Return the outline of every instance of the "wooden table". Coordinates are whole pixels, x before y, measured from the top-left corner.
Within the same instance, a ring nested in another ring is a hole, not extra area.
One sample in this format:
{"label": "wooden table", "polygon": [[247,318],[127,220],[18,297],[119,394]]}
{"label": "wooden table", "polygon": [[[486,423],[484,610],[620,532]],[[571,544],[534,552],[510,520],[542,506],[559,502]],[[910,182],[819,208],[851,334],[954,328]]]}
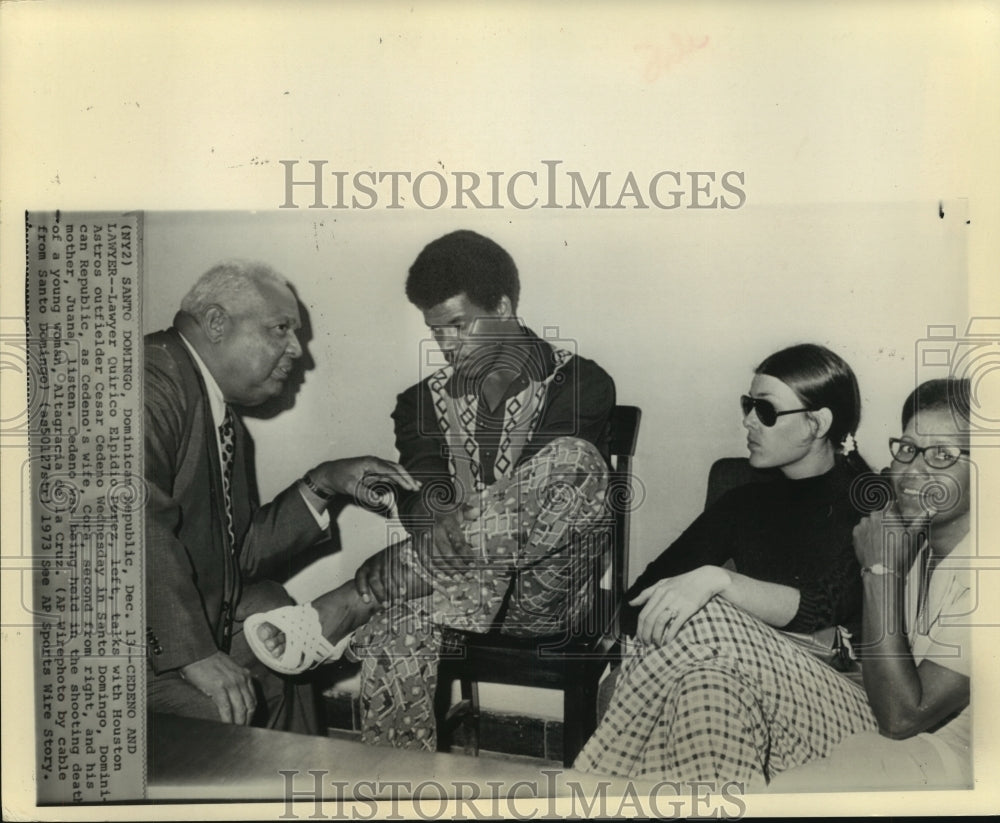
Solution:
{"label": "wooden table", "polygon": [[[591,798],[603,781],[610,797],[626,792],[629,781],[585,774],[557,766],[546,766],[494,758],[405,751],[335,739],[278,732],[160,714],[150,714],[148,730],[148,801],[284,801],[292,788],[300,800],[312,800],[317,784],[309,770],[321,770],[318,795],[329,801],[352,799],[352,792],[379,799],[420,797],[433,800],[441,796],[434,786],[419,787],[427,780],[449,789],[450,796],[472,797],[474,783],[481,787],[482,797],[566,797],[583,792]],[[634,790],[653,785],[642,781],[631,781]],[[281,770],[298,772],[290,777],[282,776]]]}

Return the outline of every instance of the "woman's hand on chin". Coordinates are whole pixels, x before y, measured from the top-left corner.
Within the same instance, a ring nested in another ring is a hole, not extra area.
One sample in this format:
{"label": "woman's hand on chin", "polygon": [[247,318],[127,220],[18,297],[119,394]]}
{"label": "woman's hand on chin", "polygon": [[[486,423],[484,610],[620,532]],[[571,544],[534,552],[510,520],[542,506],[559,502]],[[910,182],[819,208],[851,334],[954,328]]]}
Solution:
{"label": "woman's hand on chin", "polygon": [[925,537],[933,512],[924,512],[918,516],[906,516],[894,507],[886,511],[876,511],[862,519],[853,530],[853,541],[856,558],[863,569],[881,565],[901,576],[906,575]]}

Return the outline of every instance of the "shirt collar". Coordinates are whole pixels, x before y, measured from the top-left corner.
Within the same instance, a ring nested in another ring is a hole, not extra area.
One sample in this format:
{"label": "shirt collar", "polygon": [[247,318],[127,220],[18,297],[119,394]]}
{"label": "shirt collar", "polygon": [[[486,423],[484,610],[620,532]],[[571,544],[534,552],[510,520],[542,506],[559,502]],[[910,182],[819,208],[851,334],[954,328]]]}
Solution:
{"label": "shirt collar", "polygon": [[225,416],[225,399],[222,391],[210,371],[193,346],[181,332],[177,333],[189,351],[206,385],[211,413],[216,430],[222,424]]}
{"label": "shirt collar", "polygon": [[[551,374],[555,367],[555,357],[552,346],[526,327],[520,326],[520,333],[513,334],[503,342],[502,354],[504,365],[518,365],[518,372],[510,372],[511,378],[504,392],[504,398],[523,390],[531,382],[541,382]],[[467,395],[469,387],[479,384],[475,377],[465,380],[457,379],[453,370],[445,389],[452,397]]]}
{"label": "shirt collar", "polygon": [[957,544],[953,550],[946,556],[939,561],[935,570],[939,569],[954,574],[968,570],[968,565],[973,552],[971,529]]}

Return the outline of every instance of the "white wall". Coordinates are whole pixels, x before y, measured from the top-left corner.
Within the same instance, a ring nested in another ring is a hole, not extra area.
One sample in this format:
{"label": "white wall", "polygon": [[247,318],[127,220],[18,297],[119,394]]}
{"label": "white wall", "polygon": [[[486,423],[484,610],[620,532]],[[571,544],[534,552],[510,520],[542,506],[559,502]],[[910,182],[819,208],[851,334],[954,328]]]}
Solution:
{"label": "white wall", "polygon": [[[929,324],[953,324],[961,334],[967,320],[964,212],[956,202],[939,218],[937,201],[908,204],[752,205],[730,212],[529,212],[525,214],[439,211],[365,214],[298,211],[255,213],[150,213],[145,221],[145,323],[150,330],[168,326],[181,297],[198,275],[219,259],[236,256],[266,260],[292,279],[309,311],[313,333],[307,349],[315,364],[296,395],[294,408],[268,420],[247,421],[256,442],[260,490],[267,499],[322,459],[366,453],[394,456],[390,415],[396,394],[419,378],[420,343],[427,338],[419,312],[407,303],[402,289],[407,269],[426,241],[463,226],[488,234],[510,251],[522,272],[521,314],[535,330],[552,325],[583,355],[600,362],[616,380],[619,402],[640,405],[644,414],[635,469],[647,496],[633,518],[632,577],[700,511],[709,464],[719,456],[746,454],[737,399],[748,387],[755,364],[776,349],[802,340],[823,343],[844,356],[857,372],[865,405],[859,439],[862,452],[875,467],[886,464],[886,438],[896,432],[899,405],[916,380],[915,348]],[[296,594],[307,598],[337,583],[382,544],[383,523],[365,512],[348,511],[340,518],[345,554],[296,582]],[[484,692],[485,704],[524,709],[524,696],[495,688]],[[537,712],[559,717],[560,704],[555,693],[529,696]]]}

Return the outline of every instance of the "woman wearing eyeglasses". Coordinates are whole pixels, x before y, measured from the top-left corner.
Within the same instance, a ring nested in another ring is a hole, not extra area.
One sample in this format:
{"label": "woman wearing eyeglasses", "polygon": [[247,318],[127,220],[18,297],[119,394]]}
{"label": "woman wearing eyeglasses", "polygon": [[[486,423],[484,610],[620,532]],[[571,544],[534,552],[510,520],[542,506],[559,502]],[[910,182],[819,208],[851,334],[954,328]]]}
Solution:
{"label": "woman wearing eyeglasses", "polygon": [[[969,553],[968,381],[948,380],[922,384],[903,405],[903,437],[890,441],[892,499],[872,500],[887,508],[869,515],[852,530],[852,549],[859,563],[864,602],[862,641],[864,688],[840,675],[787,638],[722,598],[714,598],[670,639],[656,646],[640,644],[638,657],[627,660],[610,709],[576,764],[578,768],[634,777],[645,776],[681,780],[739,781],[755,789],[770,781],[772,790],[880,787],[958,787],[970,785],[968,629],[958,625],[974,606],[962,566]],[[884,494],[885,484],[867,487],[876,499]]]}
{"label": "woman wearing eyeglasses", "polygon": [[779,791],[826,787],[858,790],[870,787],[968,788],[972,786],[969,616],[976,605],[969,578],[969,563],[972,559],[968,380],[935,380],[921,385],[907,400],[902,412],[903,436],[890,440],[894,500],[886,510],[871,514],[854,529],[854,544],[862,569],[864,595],[862,640],[864,685],[870,709],[865,716],[875,728],[846,738],[827,757],[776,777],[769,789]]}

